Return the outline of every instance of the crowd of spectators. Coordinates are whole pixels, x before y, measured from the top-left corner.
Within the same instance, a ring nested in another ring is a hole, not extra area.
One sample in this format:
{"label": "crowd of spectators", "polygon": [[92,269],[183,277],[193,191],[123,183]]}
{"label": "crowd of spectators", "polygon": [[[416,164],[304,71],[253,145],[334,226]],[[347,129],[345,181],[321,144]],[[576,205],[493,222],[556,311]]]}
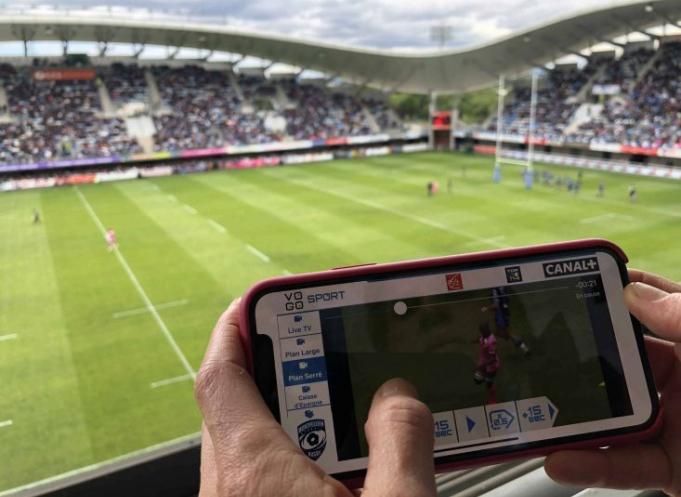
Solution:
{"label": "crowd of spectators", "polygon": [[[554,141],[561,140],[570,118],[578,106],[575,98],[582,87],[593,76],[595,69],[591,64],[582,69],[574,68],[555,69],[549,73],[537,92],[537,100],[534,135]],[[527,85],[514,90],[513,97],[504,110],[503,123],[503,131],[510,134],[529,135],[530,117],[531,88]],[[496,118],[491,121],[488,130],[496,130]]]}
{"label": "crowd of spectators", "polygon": [[[577,134],[578,139],[601,143],[619,143],[639,147],[649,147],[653,148],[681,146],[681,82],[678,78],[681,74],[681,42],[671,42],[662,45],[660,53],[653,66],[638,83],[631,85],[631,90],[607,100],[599,117],[581,126]],[[638,67],[645,62],[641,54]],[[621,85],[628,86],[625,78]],[[628,75],[628,81],[632,80],[634,76]],[[648,58],[653,55],[648,52]]]}
{"label": "crowd of spectators", "polygon": [[[603,143],[655,148],[664,147],[681,147],[681,42],[666,42],[661,45],[657,54],[652,49],[643,47],[625,52],[620,58],[605,60],[595,60],[582,69],[554,70],[549,73],[537,95],[536,127],[534,133],[536,137],[558,142],[590,144]],[[515,90],[512,100],[507,104],[504,113],[503,129],[505,133],[528,136],[531,92],[527,86]],[[600,104],[599,111],[568,134],[566,130],[580,103]],[[604,94],[593,90],[576,98],[580,90],[591,79],[594,85],[610,86],[600,89]],[[657,57],[651,67],[643,74],[643,69],[653,57]],[[487,129],[496,130],[496,120],[492,120]]]}
{"label": "crowd of spectators", "polygon": [[[232,144],[261,143],[280,140],[281,136],[268,132],[264,123],[264,117],[261,113],[251,112],[242,112],[242,102],[224,71],[210,71],[197,66],[185,66],[180,68],[156,67],[152,69],[163,101],[161,113],[154,118],[156,133],[154,140],[156,150],[174,150],[215,147]],[[244,79],[243,92],[250,91],[251,82]]]}
{"label": "crowd of spectators", "polygon": [[122,105],[131,102],[135,102],[148,103],[147,86],[145,79],[145,72],[143,68],[133,64],[114,63],[110,67],[98,70],[98,74],[107,88],[111,99],[115,104]]}
{"label": "crowd of spectators", "polygon": [[[133,64],[114,63],[110,66],[96,68],[96,78],[87,80],[35,81],[32,75],[33,66],[19,68],[6,64],[0,65],[0,84],[7,97],[7,105],[0,109],[3,123],[0,127],[0,163],[17,163],[116,155],[142,152],[140,145],[129,135],[124,119],[110,117],[130,102],[144,103],[143,112],[151,118],[154,126],[153,148],[167,151],[272,142],[290,139],[319,139],[370,134],[383,130],[399,128],[402,124],[385,102],[291,79],[271,80],[259,75],[235,75],[239,89],[235,87],[230,74],[223,70],[211,70],[195,65],[176,67],[156,66],[145,69]],[[150,71],[159,90],[154,105],[145,71]],[[114,106],[104,111],[102,85]]]}
{"label": "crowd of spectators", "polygon": [[0,162],[30,162],[68,158],[98,157],[141,152],[140,148],[136,141],[127,135],[123,121],[116,119],[101,119],[98,115],[101,111],[97,89],[95,81],[35,81],[29,68],[15,69],[6,65],[0,74],[8,102],[7,109],[13,121],[0,125]]}
{"label": "crowd of spectators", "polygon": [[287,134],[296,139],[322,139],[339,136],[351,136],[367,134],[371,134],[371,128],[360,101],[344,93],[335,93],[313,84],[298,84],[290,81],[284,85],[288,99],[295,103],[295,107],[284,111],[287,124]]}

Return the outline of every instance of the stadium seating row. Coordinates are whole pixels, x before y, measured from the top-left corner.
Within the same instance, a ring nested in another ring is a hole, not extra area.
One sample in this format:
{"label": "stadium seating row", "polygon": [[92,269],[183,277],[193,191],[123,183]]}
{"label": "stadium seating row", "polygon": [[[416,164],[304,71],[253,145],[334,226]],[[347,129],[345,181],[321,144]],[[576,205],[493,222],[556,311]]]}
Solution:
{"label": "stadium seating row", "polygon": [[[543,86],[538,92],[535,137],[551,142],[591,144],[595,143],[620,144],[635,147],[681,147],[681,83],[678,78],[681,73],[681,42],[666,42],[657,49],[643,48],[627,51],[618,59],[595,59],[582,68],[557,69],[550,72]],[[505,109],[502,125],[505,133],[526,136],[529,130],[530,92],[528,88],[520,88],[515,91]],[[487,131],[496,130],[496,119],[487,125]]]}
{"label": "stadium seating row", "polygon": [[[339,136],[355,136],[402,128],[402,123],[383,101],[334,91],[322,86],[300,83],[293,79],[271,82],[262,77],[231,74],[225,71],[210,70],[194,65],[179,67],[155,66],[150,68],[116,63],[110,66],[96,68],[96,79],[47,81],[34,79],[32,68],[18,68],[6,64],[0,65],[0,86],[6,96],[7,104],[0,113],[0,163],[18,163],[130,154],[145,151],[169,151],[272,142],[290,139],[323,139]],[[143,151],[144,137],[132,130],[126,119],[141,116],[150,120],[153,132],[147,136],[150,143]]]}

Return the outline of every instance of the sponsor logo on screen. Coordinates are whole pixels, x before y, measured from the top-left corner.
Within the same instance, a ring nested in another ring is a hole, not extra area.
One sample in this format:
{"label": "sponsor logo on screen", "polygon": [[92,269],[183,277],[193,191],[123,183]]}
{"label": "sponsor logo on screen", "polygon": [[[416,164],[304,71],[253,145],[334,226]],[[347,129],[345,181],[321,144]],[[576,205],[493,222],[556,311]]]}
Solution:
{"label": "sponsor logo on screen", "polygon": [[45,69],[37,69],[33,71],[32,76],[35,81],[64,81],[87,80],[94,80],[96,77],[96,72],[92,69],[53,68],[49,68]]}
{"label": "sponsor logo on screen", "polygon": [[505,267],[505,271],[507,283],[513,283],[522,282],[522,275],[520,266],[514,266],[510,267]]}
{"label": "sponsor logo on screen", "polygon": [[596,257],[589,257],[584,258],[545,263],[543,265],[544,276],[548,278],[562,276],[570,274],[574,274],[592,272],[599,270],[598,262]]}
{"label": "sponsor logo on screen", "polygon": [[453,273],[451,274],[447,274],[445,278],[446,280],[447,289],[451,291],[455,290],[459,290],[463,289],[463,285],[461,273]]}

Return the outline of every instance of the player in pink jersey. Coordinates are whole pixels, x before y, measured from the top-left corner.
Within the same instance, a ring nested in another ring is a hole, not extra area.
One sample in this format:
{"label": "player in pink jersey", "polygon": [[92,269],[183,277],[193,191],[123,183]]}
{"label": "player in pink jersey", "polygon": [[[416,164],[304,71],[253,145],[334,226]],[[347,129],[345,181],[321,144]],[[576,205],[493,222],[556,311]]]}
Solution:
{"label": "player in pink jersey", "polygon": [[497,402],[494,381],[496,374],[500,367],[500,359],[497,353],[497,345],[496,338],[490,329],[489,325],[487,323],[480,325],[479,329],[480,335],[478,341],[479,345],[478,360],[477,366],[474,373],[474,382],[479,385],[484,383],[487,388],[487,404],[492,404]]}
{"label": "player in pink jersey", "polygon": [[111,251],[118,248],[118,244],[116,235],[115,230],[111,228],[106,231],[106,235],[105,236],[109,251]]}

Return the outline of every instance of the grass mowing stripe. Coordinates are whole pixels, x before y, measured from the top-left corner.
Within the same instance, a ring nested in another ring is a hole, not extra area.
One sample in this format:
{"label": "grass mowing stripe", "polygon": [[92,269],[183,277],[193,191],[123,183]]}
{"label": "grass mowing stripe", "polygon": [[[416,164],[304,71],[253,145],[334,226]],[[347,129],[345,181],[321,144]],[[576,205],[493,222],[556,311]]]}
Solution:
{"label": "grass mowing stripe", "polygon": [[[325,269],[336,266],[357,264],[363,262],[357,258],[356,248],[352,252],[340,249],[320,239],[310,227],[302,224],[293,219],[286,220],[271,211],[266,203],[257,206],[253,204],[240,199],[237,193],[225,188],[217,187],[206,180],[220,175],[218,173],[211,173],[204,177],[198,176],[183,178],[181,183],[173,176],[163,183],[165,191],[172,188],[172,192],[182,201],[195,207],[202,215],[209,216],[222,224],[228,229],[230,236],[244,244],[251,244],[268,257],[273,265],[296,272]],[[232,171],[237,174],[243,171]]]}
{"label": "grass mowing stripe", "polygon": [[[172,334],[158,313],[141,285],[118,248],[114,248],[114,252],[118,260],[141,297],[147,308],[152,315],[173,350],[187,372],[192,378],[196,378],[196,374],[186,357],[175,340]],[[106,229],[83,194],[76,186],[75,190],[86,210],[104,238],[106,235]]]}
{"label": "grass mowing stripe", "polygon": [[335,196],[355,203],[386,212],[441,230],[457,235],[482,244],[500,248],[506,247],[506,244],[498,243],[491,239],[478,237],[470,233],[454,229],[438,222],[419,216],[404,212],[400,210],[380,204],[376,202],[353,196],[349,194],[331,190],[317,186],[308,181],[300,180],[289,178],[283,178],[284,180],[313,189],[317,190],[327,195]]}

